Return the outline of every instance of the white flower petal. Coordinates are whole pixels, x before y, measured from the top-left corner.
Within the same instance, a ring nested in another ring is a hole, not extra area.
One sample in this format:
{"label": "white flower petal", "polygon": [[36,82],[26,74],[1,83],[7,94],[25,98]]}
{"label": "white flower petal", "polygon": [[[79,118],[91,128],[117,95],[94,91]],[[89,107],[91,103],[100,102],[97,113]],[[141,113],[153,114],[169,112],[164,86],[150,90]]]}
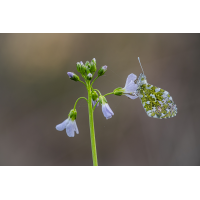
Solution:
{"label": "white flower petal", "polygon": [[106,118],[107,119],[111,118],[113,114],[114,116],[114,113],[113,112],[107,103],[106,103],[102,105],[102,111],[104,115]]}
{"label": "white flower petal", "polygon": [[107,111],[105,104],[102,104],[102,110],[103,114],[107,119],[107,114],[108,116]]}
{"label": "white flower petal", "polygon": [[63,131],[66,127],[66,125],[69,120],[70,119],[67,119],[65,120],[61,123],[56,126],[56,129],[59,131]]}
{"label": "white flower petal", "polygon": [[136,85],[132,80],[128,85],[126,85],[124,89],[125,89],[125,92],[123,93],[131,93],[136,91],[138,86],[137,87],[137,83]]}
{"label": "white flower petal", "polygon": [[135,74],[131,73],[127,78],[126,82],[125,87],[132,81],[134,82],[137,78],[137,76]]}
{"label": "white flower petal", "polygon": [[135,99],[139,96],[134,96],[129,94],[126,94],[124,95],[131,99]]}
{"label": "white flower petal", "polygon": [[107,109],[113,116],[114,114],[109,105],[107,104],[106,105]]}
{"label": "white flower petal", "polygon": [[66,132],[69,137],[74,137],[75,133],[75,121],[72,121],[70,118],[69,122],[66,127]]}
{"label": "white flower petal", "polygon": [[75,120],[74,119],[75,123],[75,131],[78,135],[79,133],[79,131]]}

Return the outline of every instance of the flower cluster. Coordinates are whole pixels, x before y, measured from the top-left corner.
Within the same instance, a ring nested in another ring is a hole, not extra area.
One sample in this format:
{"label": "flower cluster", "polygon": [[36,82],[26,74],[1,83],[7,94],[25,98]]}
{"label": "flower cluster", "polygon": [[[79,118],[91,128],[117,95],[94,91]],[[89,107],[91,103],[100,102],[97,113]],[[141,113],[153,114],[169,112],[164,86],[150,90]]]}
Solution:
{"label": "flower cluster", "polygon": [[101,95],[100,91],[92,87],[93,84],[96,79],[101,76],[104,75],[107,70],[107,66],[105,65],[101,67],[98,71],[97,77],[93,80],[92,84],[91,81],[97,69],[96,64],[96,60],[94,57],[91,62],[87,61],[84,65],[82,61],[76,63],[77,69],[77,71],[81,74],[85,81],[85,84],[84,82],[80,80],[79,76],[72,72],[67,73],[70,79],[76,81],[78,81],[84,83],[88,91],[88,100],[84,97],[80,97],[76,102],[74,108],[70,112],[67,119],[60,124],[57,125],[56,128],[58,131],[62,131],[66,128],[66,132],[69,137],[74,137],[75,133],[79,134],[78,128],[76,124],[76,115],[77,117],[76,104],[79,99],[83,98],[87,100],[88,103],[89,113],[90,114],[91,109],[93,114],[94,109],[99,106],[99,102],[101,104],[102,108],[102,112],[105,118],[109,119],[113,117],[114,113],[110,107],[105,97],[105,96],[110,94],[114,94],[118,96],[124,95],[130,98],[131,99],[135,99],[138,97],[137,94],[137,84],[135,84],[135,79],[136,81],[137,76],[133,74],[130,74],[127,78],[126,83],[124,88],[119,87],[115,89],[112,93],[109,93],[105,95]]}

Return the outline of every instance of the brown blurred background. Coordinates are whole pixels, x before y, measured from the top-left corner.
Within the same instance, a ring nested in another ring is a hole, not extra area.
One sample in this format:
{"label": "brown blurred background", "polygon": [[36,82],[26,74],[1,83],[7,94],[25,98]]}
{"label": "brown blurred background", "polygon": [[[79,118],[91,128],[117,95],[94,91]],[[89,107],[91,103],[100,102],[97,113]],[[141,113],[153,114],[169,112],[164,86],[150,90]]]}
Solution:
{"label": "brown blurred background", "polygon": [[59,133],[54,127],[66,119],[77,98],[81,96],[87,97],[87,91],[83,84],[69,80],[67,74],[68,70],[76,73],[76,62],[90,60],[96,57],[98,70],[102,65],[107,65],[108,69],[105,75],[96,80],[94,87],[100,90],[103,95],[118,87],[124,87],[127,76],[132,72],[139,76],[141,70],[137,58],[139,56],[149,83],[169,91],[178,108],[178,114],[175,118],[161,120],[147,117],[139,99],[131,100],[124,96],[119,97],[113,95],[107,96],[108,102],[115,115],[107,121],[103,115],[100,106],[95,110],[94,117],[98,158],[99,165],[200,165],[200,125],[199,118],[200,108],[199,104],[200,98],[199,86],[200,66],[200,34],[195,34],[0,34],[0,165],[92,165],[92,161],[87,104],[84,100],[80,100],[77,105],[77,123],[80,134],[70,139],[64,131]]}

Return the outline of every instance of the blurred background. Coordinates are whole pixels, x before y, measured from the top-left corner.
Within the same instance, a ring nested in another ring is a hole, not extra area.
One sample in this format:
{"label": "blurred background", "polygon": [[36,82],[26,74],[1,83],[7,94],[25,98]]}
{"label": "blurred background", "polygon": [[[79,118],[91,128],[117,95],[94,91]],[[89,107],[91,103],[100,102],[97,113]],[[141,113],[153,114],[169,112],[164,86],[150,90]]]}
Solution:
{"label": "blurred background", "polygon": [[98,70],[103,65],[109,66],[105,75],[97,79],[93,86],[98,89],[104,94],[111,92],[118,87],[124,87],[128,74],[133,73],[138,76],[141,72],[138,60],[139,55],[148,83],[169,91],[178,109],[178,114],[175,118],[161,120],[148,117],[145,112],[139,99],[131,100],[124,96],[117,96],[111,95],[107,96],[108,102],[115,115],[107,121],[103,115],[100,106],[94,111],[94,119],[98,159],[99,165],[105,166],[150,165],[200,165],[200,127],[199,118],[200,108],[199,104],[200,98],[199,85],[200,65],[200,34],[195,34],[0,34],[0,165],[34,165],[38,166],[59,165],[71,165],[88,166],[92,165],[92,157],[89,128],[88,109],[85,100],[80,100],[77,105],[77,123],[80,133],[73,138],[69,138],[64,131],[59,132],[54,127],[66,119],[77,98],[82,96],[87,97],[87,91],[83,84],[70,80],[67,75],[67,71],[78,73],[76,69],[76,62],[81,61],[86,62],[96,57]]}

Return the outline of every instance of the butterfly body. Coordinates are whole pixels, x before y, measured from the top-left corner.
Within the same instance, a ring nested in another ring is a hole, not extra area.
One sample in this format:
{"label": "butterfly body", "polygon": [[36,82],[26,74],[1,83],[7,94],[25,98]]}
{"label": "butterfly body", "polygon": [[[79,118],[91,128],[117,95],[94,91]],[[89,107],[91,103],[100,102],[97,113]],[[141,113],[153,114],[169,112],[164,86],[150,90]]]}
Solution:
{"label": "butterfly body", "polygon": [[168,92],[160,88],[154,86],[147,83],[146,76],[142,73],[141,73],[137,81],[138,88],[137,89],[137,94],[139,97],[143,106],[145,111],[149,117],[157,118],[159,119],[168,118],[176,116],[177,112],[177,108],[176,105],[172,99]]}

